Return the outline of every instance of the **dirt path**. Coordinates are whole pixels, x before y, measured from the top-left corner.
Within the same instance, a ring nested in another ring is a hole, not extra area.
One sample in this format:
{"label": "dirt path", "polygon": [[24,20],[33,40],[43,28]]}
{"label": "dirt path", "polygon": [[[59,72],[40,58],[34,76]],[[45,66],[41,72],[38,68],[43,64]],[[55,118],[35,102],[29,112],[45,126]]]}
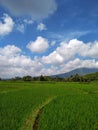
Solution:
{"label": "dirt path", "polygon": [[35,109],[33,110],[27,118],[24,124],[20,129],[21,130],[33,130],[31,129],[35,130],[38,130],[38,125],[40,116],[42,113],[43,108],[48,104],[55,98],[57,97],[55,96],[53,97],[51,97],[46,100],[46,101],[41,104]]}
{"label": "dirt path", "polygon": [[39,111],[35,119],[33,127],[33,130],[38,130],[39,120],[42,113],[44,107],[42,107]]}

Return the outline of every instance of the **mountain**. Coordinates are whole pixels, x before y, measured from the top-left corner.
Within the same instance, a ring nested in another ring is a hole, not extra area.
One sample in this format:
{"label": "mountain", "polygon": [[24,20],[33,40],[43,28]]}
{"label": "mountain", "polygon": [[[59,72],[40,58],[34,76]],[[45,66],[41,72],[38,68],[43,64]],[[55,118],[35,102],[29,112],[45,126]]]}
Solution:
{"label": "mountain", "polygon": [[51,76],[53,77],[57,77],[56,76],[60,78],[62,78],[66,77],[67,78],[71,76],[72,75],[79,74],[80,75],[84,75],[92,73],[98,72],[98,68],[80,68],[76,69],[66,73],[55,75]]}

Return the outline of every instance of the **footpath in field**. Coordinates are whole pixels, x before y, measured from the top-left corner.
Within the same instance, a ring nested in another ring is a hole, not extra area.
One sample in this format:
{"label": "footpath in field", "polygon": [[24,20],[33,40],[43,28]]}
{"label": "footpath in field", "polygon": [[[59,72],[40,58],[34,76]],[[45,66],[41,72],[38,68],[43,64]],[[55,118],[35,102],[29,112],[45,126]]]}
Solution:
{"label": "footpath in field", "polygon": [[42,113],[44,107],[42,107],[37,114],[37,115],[34,122],[33,129],[34,130],[38,130],[39,120]]}
{"label": "footpath in field", "polygon": [[[22,130],[33,130],[31,129],[35,130],[38,130],[38,124],[40,116],[44,107],[48,104],[54,99],[57,97],[55,96],[53,97],[48,98],[45,102],[40,105],[34,110],[33,110],[27,118],[27,119],[24,125],[21,129]],[[32,129],[32,127],[33,127],[33,128]]]}

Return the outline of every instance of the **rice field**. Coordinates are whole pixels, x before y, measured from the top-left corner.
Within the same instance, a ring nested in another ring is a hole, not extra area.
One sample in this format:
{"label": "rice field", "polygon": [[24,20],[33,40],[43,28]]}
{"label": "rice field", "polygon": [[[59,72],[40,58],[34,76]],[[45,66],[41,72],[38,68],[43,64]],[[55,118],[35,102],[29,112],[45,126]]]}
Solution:
{"label": "rice field", "polygon": [[39,130],[98,130],[98,95],[88,95],[84,94],[86,95],[73,95],[61,96],[59,97],[54,100],[44,108],[40,118],[39,125]]}
{"label": "rice field", "polygon": [[1,81],[0,84],[0,130],[32,130],[35,122],[35,120],[40,109],[42,108],[42,111],[38,120],[37,130],[90,130],[98,130],[98,82],[88,83],[90,84],[76,83],[54,82],[11,82],[7,81],[5,82]]}

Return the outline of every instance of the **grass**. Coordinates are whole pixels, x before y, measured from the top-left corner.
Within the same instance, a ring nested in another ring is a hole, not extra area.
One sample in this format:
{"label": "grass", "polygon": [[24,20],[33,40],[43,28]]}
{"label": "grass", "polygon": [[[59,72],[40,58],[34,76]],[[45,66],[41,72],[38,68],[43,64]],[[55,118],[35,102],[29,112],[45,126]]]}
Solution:
{"label": "grass", "polygon": [[[87,84],[74,83],[52,82],[8,82],[10,81],[2,82],[1,80],[0,85],[0,130],[31,130],[34,122],[34,120],[38,111],[42,106],[46,105],[41,116],[39,124],[40,125],[39,130],[69,130],[77,130],[78,127],[79,126],[80,126],[78,130],[91,130],[85,128],[92,128],[92,130],[98,130],[98,117],[98,112],[97,114],[98,106],[98,102],[97,104],[98,98],[97,94],[98,88],[98,82]],[[78,126],[76,124],[77,119],[79,119],[78,122]],[[90,123],[93,119],[93,123],[90,125],[89,121]],[[52,100],[53,99],[50,103],[48,102],[50,99]],[[67,124],[66,129],[65,128],[65,124]],[[88,126],[84,127],[86,123],[87,125]],[[83,114],[81,113],[89,113],[87,114]],[[47,123],[47,129],[45,128]],[[58,98],[52,99],[55,97],[57,97]],[[66,113],[68,113],[67,117]],[[49,103],[48,105],[47,102]],[[78,114],[73,114],[76,113]],[[89,116],[92,115],[91,117]],[[48,125],[51,124],[50,126]]]}
{"label": "grass", "polygon": [[43,112],[40,118],[39,125],[39,130],[98,130],[98,95],[90,95],[83,94],[85,95],[73,95],[61,96],[57,98],[54,100],[43,109]]}

